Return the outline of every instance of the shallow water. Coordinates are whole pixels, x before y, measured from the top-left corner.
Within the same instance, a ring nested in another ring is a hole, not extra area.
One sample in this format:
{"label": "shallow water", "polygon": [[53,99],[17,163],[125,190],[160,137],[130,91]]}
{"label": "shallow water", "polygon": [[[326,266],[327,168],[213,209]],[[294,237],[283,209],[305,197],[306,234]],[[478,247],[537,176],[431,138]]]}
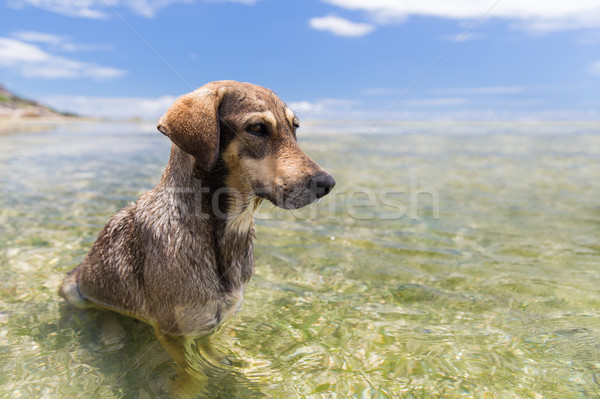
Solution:
{"label": "shallow water", "polygon": [[445,126],[441,124],[395,127],[400,134],[369,133],[344,155],[359,134],[331,134],[332,126],[301,139],[302,147],[335,176],[338,183],[333,193],[315,206],[293,213],[264,205],[257,220],[256,273],[248,286],[243,309],[211,338],[214,348],[236,360],[232,365],[222,365],[199,351],[195,381],[179,378],[172,361],[146,324],[106,312],[77,310],[65,304],[56,293],[63,275],[81,261],[110,215],[157,183],[168,157],[169,141],[157,132],[134,124],[70,124],[49,132],[0,136],[0,398],[46,397],[149,398],[170,396],[224,397],[452,397],[600,398],[600,130],[597,126],[543,125]]}

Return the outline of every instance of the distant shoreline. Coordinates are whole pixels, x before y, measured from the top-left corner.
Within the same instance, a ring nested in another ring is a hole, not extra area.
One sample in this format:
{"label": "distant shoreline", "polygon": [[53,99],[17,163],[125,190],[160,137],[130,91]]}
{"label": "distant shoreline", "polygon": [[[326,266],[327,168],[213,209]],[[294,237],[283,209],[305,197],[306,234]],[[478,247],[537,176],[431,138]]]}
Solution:
{"label": "distant shoreline", "polygon": [[[377,122],[369,120],[351,120],[325,119],[323,120],[305,120],[301,122],[303,134],[307,135],[320,134],[337,134],[341,133],[358,134],[367,132],[372,133],[384,133],[399,128],[398,133],[417,132],[429,127],[446,128],[450,132],[454,131],[467,132],[479,131],[483,128],[493,128],[501,130],[506,127],[513,126],[532,128],[546,128],[551,127],[561,130],[569,126],[586,130],[600,131],[600,121],[588,120],[504,120],[492,120],[488,121],[480,120],[412,120],[390,121],[385,120]],[[6,135],[31,132],[39,132],[53,129],[60,125],[79,123],[134,123],[143,125],[149,130],[154,130],[156,121],[144,120],[136,118],[128,119],[110,119],[93,117],[54,115],[55,116],[23,117],[0,116],[0,135]]]}
{"label": "distant shoreline", "polygon": [[38,132],[52,129],[59,125],[82,122],[101,122],[104,120],[97,118],[55,115],[57,116],[27,117],[22,117],[0,116],[0,135],[4,135],[20,133],[34,132]]}

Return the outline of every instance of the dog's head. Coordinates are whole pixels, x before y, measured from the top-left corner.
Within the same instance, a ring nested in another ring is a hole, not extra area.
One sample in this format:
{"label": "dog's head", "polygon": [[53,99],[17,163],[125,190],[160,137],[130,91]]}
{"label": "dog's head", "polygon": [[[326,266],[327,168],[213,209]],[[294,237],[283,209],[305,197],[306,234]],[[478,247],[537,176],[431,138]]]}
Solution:
{"label": "dog's head", "polygon": [[254,196],[267,199],[277,206],[287,209],[296,209],[309,204],[329,193],[335,184],[335,180],[299,148],[296,139],[296,130],[299,126],[299,122],[293,111],[270,90],[256,85],[231,81],[211,82],[193,92],[180,97],[159,121],[158,129],[172,140],[179,148],[195,157],[197,166],[209,175],[217,163],[222,164],[226,170],[224,180],[227,187],[245,196]]}

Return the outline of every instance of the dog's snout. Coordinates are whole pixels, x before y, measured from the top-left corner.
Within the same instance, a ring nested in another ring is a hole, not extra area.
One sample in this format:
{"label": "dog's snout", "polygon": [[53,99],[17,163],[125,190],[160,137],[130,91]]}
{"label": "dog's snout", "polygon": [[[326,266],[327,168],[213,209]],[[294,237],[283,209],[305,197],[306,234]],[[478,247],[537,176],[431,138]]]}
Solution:
{"label": "dog's snout", "polygon": [[317,198],[321,198],[328,194],[332,190],[336,183],[333,177],[327,173],[323,173],[315,176],[310,179],[309,185],[310,189]]}

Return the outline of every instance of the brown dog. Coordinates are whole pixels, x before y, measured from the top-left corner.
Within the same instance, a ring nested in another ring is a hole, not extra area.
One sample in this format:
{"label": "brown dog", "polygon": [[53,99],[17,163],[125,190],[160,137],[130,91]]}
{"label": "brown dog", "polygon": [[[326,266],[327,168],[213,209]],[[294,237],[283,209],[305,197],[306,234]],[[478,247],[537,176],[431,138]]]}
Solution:
{"label": "brown dog", "polygon": [[335,184],[335,180],[305,154],[296,143],[297,117],[271,90],[250,84],[231,81],[211,82],[195,91],[179,98],[159,121],[158,129],[173,141],[169,162],[159,184],[152,190],[142,195],[138,201],[115,214],[101,232],[84,261],[67,275],[59,294],[77,307],[97,306],[141,319],[153,325],[163,334],[195,336],[204,334],[214,329],[240,306],[245,288],[254,270],[253,247],[254,215],[263,198],[284,209],[293,209],[305,206],[327,194]]}

